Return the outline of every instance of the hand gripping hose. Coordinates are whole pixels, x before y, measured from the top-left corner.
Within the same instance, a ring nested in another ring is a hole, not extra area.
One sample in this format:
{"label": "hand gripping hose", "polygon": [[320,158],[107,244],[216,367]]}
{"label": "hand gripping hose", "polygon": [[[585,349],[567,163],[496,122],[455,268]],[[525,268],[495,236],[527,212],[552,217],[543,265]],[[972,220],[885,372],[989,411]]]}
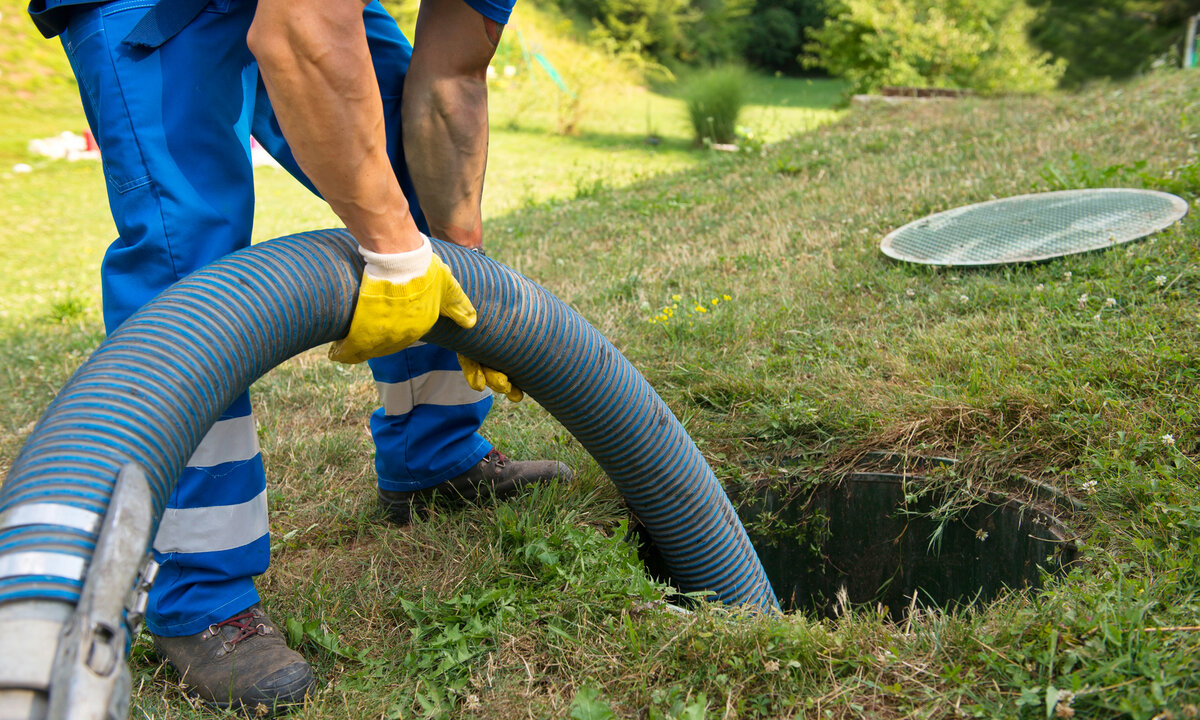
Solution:
{"label": "hand gripping hose", "polygon": [[[86,591],[84,582],[97,575],[102,539],[105,517],[120,486],[147,486],[152,515],[146,547],[188,458],[223,410],[257,378],[295,354],[344,336],[353,311],[362,264],[352,237],[342,229],[284,237],[235,253],[185,278],[125,322],[72,377],[34,429],[0,489],[0,719],[42,716],[56,638]],[[540,286],[490,259],[437,241],[433,249],[445,260],[478,310],[479,324],[467,331],[444,319],[424,338],[503,371],[575,435],[613,481],[661,551],[673,577],[685,591],[708,590],[725,603],[773,610],[778,607],[765,573],[738,518],[714,474],[684,429],[641,375],[594,327]],[[133,571],[126,568],[116,582],[134,585]],[[96,655],[94,640],[83,660]],[[108,550],[106,557],[130,553]]]}

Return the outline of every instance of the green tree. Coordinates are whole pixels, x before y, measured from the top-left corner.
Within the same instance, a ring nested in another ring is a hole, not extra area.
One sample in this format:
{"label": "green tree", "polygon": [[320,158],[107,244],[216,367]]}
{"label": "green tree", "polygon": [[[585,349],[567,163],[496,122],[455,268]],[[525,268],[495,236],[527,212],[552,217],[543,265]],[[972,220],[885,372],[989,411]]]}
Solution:
{"label": "green tree", "polygon": [[715,64],[738,58],[742,49],[745,28],[754,0],[557,0],[561,8],[591,21],[593,41],[621,52],[634,51],[662,64]]}
{"label": "green tree", "polygon": [[733,60],[741,56],[749,16],[756,0],[693,0],[694,20],[685,30],[685,51],[680,58],[686,62],[713,65]]}
{"label": "green tree", "polygon": [[777,71],[789,74],[799,74],[803,68],[801,58],[811,30],[821,27],[825,19],[824,2],[820,0],[758,0],[749,16],[744,39],[744,58],[748,63],[768,71]]}
{"label": "green tree", "polygon": [[1032,45],[1026,31],[1037,13],[1021,0],[935,0],[927,3],[914,0],[833,0],[825,26],[813,32],[808,48],[816,57],[815,63],[848,80],[853,92],[871,92],[888,85],[970,89],[986,93],[1044,91],[1055,87],[1066,66]]}
{"label": "green tree", "polygon": [[1029,34],[1037,46],[1068,62],[1064,84],[1076,85],[1086,80],[1100,77],[1121,78],[1143,71],[1159,58],[1169,56],[1182,40],[1187,17],[1200,12],[1200,0],[1029,0],[1041,13],[1031,25]]}
{"label": "green tree", "polygon": [[679,55],[684,27],[695,14],[687,0],[567,0],[572,8],[593,22],[593,37],[599,40],[611,39],[621,49],[635,49],[659,60],[667,60]]}

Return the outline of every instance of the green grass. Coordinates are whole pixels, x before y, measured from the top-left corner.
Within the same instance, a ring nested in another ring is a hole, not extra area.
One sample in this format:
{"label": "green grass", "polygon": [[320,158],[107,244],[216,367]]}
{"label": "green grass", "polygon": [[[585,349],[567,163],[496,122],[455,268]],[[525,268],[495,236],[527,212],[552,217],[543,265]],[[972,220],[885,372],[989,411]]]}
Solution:
{"label": "green grass", "polygon": [[[529,6],[515,16],[504,41],[517,46],[517,38],[542,51],[578,91],[580,105],[569,112],[579,118],[569,134],[558,133],[559,101],[567,99],[537,65],[521,64],[513,79],[501,75],[492,85],[490,159],[484,201],[485,218],[493,218],[540,203],[590,197],[663,173],[699,167],[709,158],[693,149],[683,101],[631,83],[632,76],[610,58],[562,36],[552,16]],[[94,271],[114,234],[97,162],[69,163],[37,156],[28,150],[29,140],[69,131],[82,134],[86,123],[64,53],[57,42],[43,39],[25,15],[22,4],[0,1],[0,34],[5,40],[0,59],[0,98],[7,109],[0,117],[0,189],[10,221],[0,228],[0,261],[9,271],[0,278],[0,322],[50,314],[58,302],[81,301],[98,318],[99,294]],[[777,140],[834,120],[840,113],[830,108],[843,85],[837,82],[760,77],[747,92],[750,102],[745,122],[760,138]],[[339,224],[335,216],[283,171],[264,167],[256,172],[257,209],[254,232],[255,241]],[[18,174],[11,170],[18,162],[32,166],[32,173]],[[502,224],[489,235],[494,239],[508,231]]]}
{"label": "green grass", "polygon": [[[315,664],[323,689],[299,718],[390,717],[882,717],[1196,717],[1200,703],[1200,561],[1200,437],[1200,228],[1194,214],[1157,237],[1111,250],[1029,266],[964,271],[901,265],[881,256],[877,242],[887,231],[930,212],[1037,189],[1115,184],[1166,188],[1197,201],[1200,76],[1165,72],[1133,83],[1092,87],[1079,94],[862,108],[756,153],[712,154],[691,151],[681,103],[665,94],[597,90],[600,108],[566,137],[554,134],[555,113],[506,116],[503,88],[497,88],[486,231],[493,256],[537,280],[588,318],[629,357],[676,412],[726,484],[807,483],[834,476],[867,450],[957,457],[971,488],[1018,492],[1011,475],[1026,474],[1081,502],[1083,509],[1055,511],[1078,536],[1082,560],[1069,576],[965,610],[924,612],[897,624],[864,605],[834,621],[805,615],[757,619],[708,605],[687,616],[668,611],[624,544],[620,498],[586,453],[535,403],[498,403],[484,430],[513,456],[561,458],[579,477],[498,506],[440,514],[409,528],[390,527],[375,509],[366,419],[376,400],[365,369],[334,366],[315,350],[284,364],[256,385],[254,398],[270,483],[275,561],[260,584],[274,615]],[[23,156],[20,135],[48,134],[69,119],[67,100],[46,95],[47,117],[4,115],[0,305],[0,470],[8,468],[39,414],[100,339],[94,268],[112,232],[96,166],[47,161],[23,176],[7,172]],[[278,172],[260,172],[256,238],[330,223],[328,214]],[[143,639],[134,646],[136,717],[201,717]],[[838,93],[830,84],[763,79],[748,91],[765,113],[817,112]],[[647,146],[646,106],[662,143]],[[671,322],[653,321],[676,303]]]}
{"label": "green grass", "polygon": [[[485,211],[491,217],[549,200],[577,198],[623,187],[661,173],[701,167],[709,160],[704,153],[696,151],[683,99],[633,86],[595,89],[594,106],[588,108],[572,133],[565,135],[556,132],[555,111],[520,106],[520,89],[507,96],[503,88],[493,91],[490,157],[485,192]],[[740,123],[763,141],[775,141],[835,120],[841,113],[831,108],[843,85],[838,81],[779,78],[753,84],[747,91],[748,102]],[[548,162],[531,162],[530,158],[546,157]]]}

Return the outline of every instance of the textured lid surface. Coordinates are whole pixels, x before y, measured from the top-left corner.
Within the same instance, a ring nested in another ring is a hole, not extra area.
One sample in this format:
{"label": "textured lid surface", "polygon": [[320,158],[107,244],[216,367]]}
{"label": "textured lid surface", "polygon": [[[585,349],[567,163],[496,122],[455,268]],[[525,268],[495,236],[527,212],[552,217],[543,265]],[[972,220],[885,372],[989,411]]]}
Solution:
{"label": "textured lid surface", "polygon": [[1109,247],[1150,235],[1175,223],[1188,212],[1188,203],[1180,197],[1163,192],[1135,189],[1087,189],[1029,194],[964,206],[925,217],[891,232],[881,241],[881,250],[891,258],[916,263],[955,266],[974,266],[1037,261]]}

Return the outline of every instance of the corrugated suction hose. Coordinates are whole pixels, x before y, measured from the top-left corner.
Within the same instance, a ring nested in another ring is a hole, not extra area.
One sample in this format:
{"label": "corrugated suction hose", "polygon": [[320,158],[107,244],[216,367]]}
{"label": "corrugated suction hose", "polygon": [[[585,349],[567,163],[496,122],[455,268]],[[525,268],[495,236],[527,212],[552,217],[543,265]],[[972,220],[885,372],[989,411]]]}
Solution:
{"label": "corrugated suction hose", "polygon": [[[191,453],[228,404],[260,376],[297,353],[344,336],[353,310],[362,266],[352,238],[342,229],[283,237],[228,256],[181,281],[125,322],[73,376],[40,420],[11,469],[0,495],[0,605],[24,600],[77,602],[85,568],[95,547],[96,519],[105,512],[120,468],[134,461],[144,470],[154,496],[155,525]],[[438,241],[434,250],[446,261],[479,311],[479,324],[468,332],[444,319],[424,339],[458,351],[505,372],[567,428],[597,460],[653,537],[674,577],[684,590],[710,590],[723,602],[767,609],[778,607],[764,571],[731,504],[696,446],[649,384],[597,330],[539,285],[485,257]]]}

